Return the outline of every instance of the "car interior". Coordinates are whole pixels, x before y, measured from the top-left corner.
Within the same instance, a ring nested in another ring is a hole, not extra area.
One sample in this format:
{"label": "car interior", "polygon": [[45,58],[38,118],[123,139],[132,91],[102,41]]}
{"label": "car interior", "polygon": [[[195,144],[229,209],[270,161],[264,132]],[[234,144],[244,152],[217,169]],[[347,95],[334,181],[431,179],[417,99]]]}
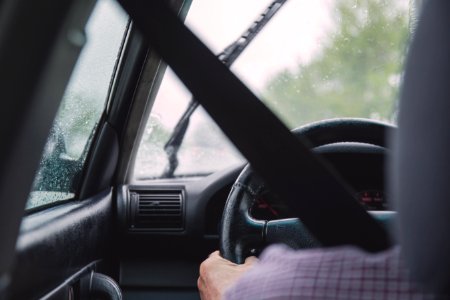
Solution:
{"label": "car interior", "polygon": [[[201,26],[194,23],[196,0],[147,1],[129,0],[66,0],[54,1],[0,0],[0,91],[3,98],[0,121],[0,136],[3,140],[0,152],[0,299],[200,299],[197,286],[199,264],[212,252],[219,249],[222,257],[241,264],[249,255],[258,255],[270,244],[283,243],[295,249],[352,245],[374,254],[399,244],[412,277],[432,293],[446,295],[450,285],[449,240],[445,236],[450,226],[450,204],[446,198],[450,165],[449,144],[445,136],[450,127],[449,111],[450,41],[447,30],[450,20],[450,2],[434,0],[413,1],[418,24],[412,19],[404,24],[409,37],[405,66],[388,80],[396,90],[392,97],[401,99],[393,108],[394,119],[380,117],[372,111],[366,115],[329,115],[321,105],[322,114],[297,126],[285,121],[284,116],[260,99],[269,98],[278,83],[270,78],[273,88],[262,93],[238,71],[246,54],[230,67],[256,35],[264,35],[263,27],[282,20],[286,0],[275,0],[247,9],[256,20],[245,17],[230,39],[237,41],[222,49],[204,37]],[[325,91],[347,89],[329,79],[321,88]],[[181,89],[166,85],[168,75],[178,78],[185,87]],[[242,6],[227,8],[238,16]],[[159,109],[173,112],[169,121]],[[169,102],[183,94],[186,102]],[[287,112],[301,113],[289,103]],[[282,79],[295,72],[291,70],[280,74]],[[395,5],[380,1],[390,10]],[[211,155],[203,149],[213,149],[217,154]],[[276,61],[284,58],[270,53]],[[368,5],[379,0],[365,0]],[[390,90],[381,94],[391,97]],[[386,55],[388,61],[398,59]],[[300,90],[294,97],[303,97]]]}

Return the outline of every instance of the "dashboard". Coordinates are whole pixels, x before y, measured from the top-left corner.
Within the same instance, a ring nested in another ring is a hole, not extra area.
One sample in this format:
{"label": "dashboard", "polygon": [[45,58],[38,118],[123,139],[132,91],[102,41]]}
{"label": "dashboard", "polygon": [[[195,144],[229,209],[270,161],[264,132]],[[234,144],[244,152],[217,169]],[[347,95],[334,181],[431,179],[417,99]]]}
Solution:
{"label": "dashboard", "polygon": [[[140,235],[195,236],[200,239],[217,241],[220,223],[226,200],[233,184],[243,167],[239,166],[201,178],[183,178],[167,180],[140,181],[128,186],[123,186],[119,196],[118,207],[119,225],[125,235]],[[384,163],[387,152],[385,148],[368,144],[354,143],[338,143],[318,147],[314,149],[322,158],[336,170],[355,192],[355,196],[363,207],[371,211],[388,211],[388,203],[384,183]],[[271,220],[294,217],[288,207],[270,191],[267,189],[262,191],[254,201],[249,213],[253,218],[261,220]],[[302,197],[300,190],[297,196]]]}
{"label": "dashboard", "polygon": [[[125,278],[122,284],[130,288],[173,286],[195,288],[198,275],[198,265],[212,252],[219,248],[219,232],[222,216],[227,198],[234,183],[245,166],[241,165],[200,178],[184,178],[138,181],[119,187],[117,191],[117,226],[122,241],[116,250],[122,256],[121,269]],[[341,175],[345,181],[353,188],[360,203],[368,210],[376,210],[392,220],[392,214],[382,211],[389,208],[384,183],[384,161],[389,152],[385,148],[366,144],[342,143],[318,147],[314,150]],[[287,206],[268,189],[265,189],[255,201],[249,212],[255,219],[270,220],[293,217]],[[161,270],[154,276],[149,276],[148,269]],[[301,189],[297,196],[302,197]],[[173,274],[178,274],[175,280]]]}
{"label": "dashboard", "polygon": [[[326,161],[335,168],[348,184],[349,183],[355,194],[355,198],[367,211],[386,211],[390,209],[385,194],[383,176],[385,149],[380,147],[365,144],[351,143],[340,143],[337,144],[320,147],[317,150]],[[273,220],[296,217],[283,201],[273,193],[267,189],[257,195],[250,210],[250,215],[257,220]],[[299,197],[302,197],[300,190]]]}
{"label": "dashboard", "polygon": [[[255,200],[250,210],[250,214],[254,219],[261,220],[268,220],[266,221],[288,218],[294,218],[296,217],[283,201],[282,201],[275,195],[269,191],[267,191],[255,198]],[[364,208],[369,211],[384,211],[388,210],[388,205],[384,195],[384,190],[373,188],[375,189],[366,189],[358,191],[355,197]]]}

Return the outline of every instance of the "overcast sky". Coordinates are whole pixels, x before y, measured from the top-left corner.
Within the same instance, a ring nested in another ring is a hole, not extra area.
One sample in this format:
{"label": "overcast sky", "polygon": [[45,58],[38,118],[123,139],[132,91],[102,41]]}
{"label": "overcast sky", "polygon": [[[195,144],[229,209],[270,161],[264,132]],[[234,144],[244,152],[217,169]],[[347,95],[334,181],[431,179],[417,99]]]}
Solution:
{"label": "overcast sky", "polygon": [[[232,69],[257,95],[272,77],[283,70],[297,67],[299,63],[306,63],[318,54],[335,26],[332,20],[334,0],[289,0],[273,19],[255,39],[236,62]],[[83,52],[97,48],[103,48],[92,52],[101,54],[101,57],[81,55],[79,65],[85,65],[87,70],[76,69],[73,77],[81,77],[81,80],[74,80],[73,89],[86,91],[100,101],[104,101],[113,65],[126,21],[126,16],[115,1],[103,0],[97,4],[97,18],[92,17],[87,29],[88,35],[88,42]],[[186,21],[187,26],[216,54],[220,53],[223,49],[238,38],[266,8],[272,0],[193,0]],[[190,98],[190,94],[169,70],[161,88],[154,109],[154,114],[158,115],[164,125],[171,127],[176,123]],[[94,43],[94,34],[90,32],[90,27],[100,27],[100,43]],[[409,2],[409,0],[393,0],[393,2]],[[83,76],[75,76],[78,72]],[[103,47],[110,51],[104,51]]]}
{"label": "overcast sky", "polygon": [[[320,50],[320,46],[326,39],[326,35],[332,28],[331,11],[333,0],[312,1],[308,0],[289,0],[278,13],[255,39],[236,62],[232,69],[256,94],[264,87],[268,80],[283,69],[297,67],[299,62],[307,62]],[[239,37],[265,9],[271,1],[265,0],[194,0],[192,4],[186,20],[187,26],[216,54],[220,53],[223,49]],[[172,127],[176,122],[186,106],[180,103],[186,104],[190,97],[190,93],[176,83],[177,80],[169,70],[158,96],[159,100],[155,105],[154,112],[159,115],[162,123]],[[159,114],[161,112],[171,110],[171,114]]]}
{"label": "overcast sky", "polygon": [[[333,1],[329,0],[314,1],[308,0],[292,0],[287,2],[242,55],[241,59],[235,64],[234,70],[243,79],[253,87],[261,88],[271,76],[285,68],[297,66],[299,62],[308,61],[320,47],[332,25],[330,13]],[[234,0],[220,1],[194,0],[189,14],[186,23],[205,43],[214,53],[218,53],[240,36],[259,15],[272,1],[248,0],[244,1]]]}

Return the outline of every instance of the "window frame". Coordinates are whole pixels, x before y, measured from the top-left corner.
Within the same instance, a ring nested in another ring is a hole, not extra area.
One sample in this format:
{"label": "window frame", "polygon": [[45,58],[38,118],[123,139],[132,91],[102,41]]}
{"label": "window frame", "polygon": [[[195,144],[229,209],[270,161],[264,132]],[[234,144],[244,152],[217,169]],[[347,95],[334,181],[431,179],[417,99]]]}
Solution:
{"label": "window frame", "polygon": [[[80,201],[88,197],[82,193],[86,184],[86,178],[91,165],[95,159],[94,151],[98,146],[102,129],[107,121],[108,108],[112,105],[114,92],[119,84],[118,80],[120,72],[123,68],[125,58],[130,40],[130,34],[132,29],[131,24],[131,20],[127,15],[127,22],[122,33],[122,36],[119,47],[117,50],[117,57],[115,60],[111,76],[109,82],[106,98],[104,102],[102,114],[101,112],[98,122],[89,135],[87,142],[79,159],[85,157],[84,162],[78,174],[74,175],[80,177],[73,191],[74,196],[72,198],[50,202],[45,204],[33,207],[27,208],[24,211],[24,216],[28,216],[54,207],[64,205],[68,203]],[[72,76],[80,57],[80,54],[76,60],[70,76]],[[59,107],[64,99],[62,96],[57,107]],[[95,5],[90,12],[89,17],[91,17],[95,7]],[[56,118],[56,114],[53,120],[52,125]],[[69,82],[69,80],[66,85],[66,90]],[[39,167],[36,172],[37,173],[39,171]]]}
{"label": "window frame", "polygon": [[[135,67],[135,72],[139,70],[138,74],[135,74],[135,79],[134,84],[130,84],[130,80],[119,79],[119,83],[126,87],[118,87],[117,92],[112,95],[113,100],[112,104],[107,113],[107,122],[110,122],[117,130],[120,134],[119,141],[121,151],[115,177],[116,184],[131,184],[135,182],[134,174],[134,170],[138,149],[157,94],[159,90],[161,82],[166,70],[166,64],[149,44],[139,31],[134,28],[133,22],[131,25],[130,43],[135,53],[129,56],[123,65],[125,70],[129,64]],[[170,3],[175,12],[176,11],[181,21],[184,21],[191,6],[192,0],[174,0]],[[124,72],[126,77],[133,77],[128,72]],[[125,97],[121,101],[117,101],[116,97]],[[128,98],[122,95],[128,93]]]}

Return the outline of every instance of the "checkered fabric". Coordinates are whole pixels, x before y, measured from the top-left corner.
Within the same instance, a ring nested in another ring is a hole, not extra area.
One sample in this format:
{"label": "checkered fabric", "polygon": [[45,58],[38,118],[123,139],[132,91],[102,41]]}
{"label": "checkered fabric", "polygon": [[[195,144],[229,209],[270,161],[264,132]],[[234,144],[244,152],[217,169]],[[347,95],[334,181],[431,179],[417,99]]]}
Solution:
{"label": "checkered fabric", "polygon": [[265,250],[261,256],[260,261],[239,279],[237,283],[226,292],[225,299],[229,300],[240,299],[250,300],[255,299],[328,299],[332,300],[369,299],[436,299],[431,295],[422,293],[408,278],[407,272],[400,260],[400,252],[398,247],[376,254],[370,254],[353,247],[340,247],[336,248],[304,250],[296,251],[281,245],[274,245]]}

